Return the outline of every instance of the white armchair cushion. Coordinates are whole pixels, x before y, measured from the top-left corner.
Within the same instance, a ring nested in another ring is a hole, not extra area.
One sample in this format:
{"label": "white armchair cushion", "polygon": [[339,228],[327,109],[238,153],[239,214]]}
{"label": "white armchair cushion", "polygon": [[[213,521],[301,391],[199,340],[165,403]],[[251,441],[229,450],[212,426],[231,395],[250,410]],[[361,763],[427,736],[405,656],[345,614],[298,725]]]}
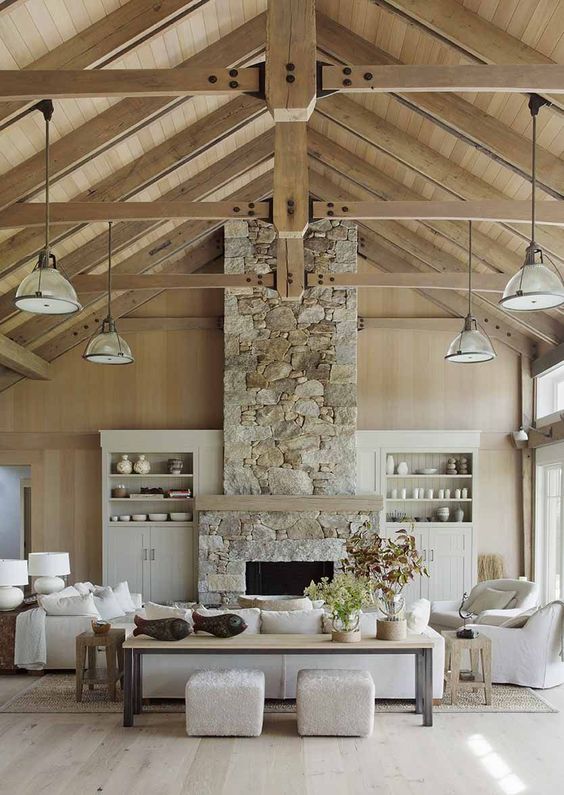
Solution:
{"label": "white armchair cushion", "polygon": [[422,598],[415,601],[408,609],[406,613],[407,623],[408,629],[415,634],[421,634],[429,624],[431,605],[430,601],[424,598]]}
{"label": "white armchair cushion", "polygon": [[484,588],[466,602],[465,609],[475,614],[483,613],[483,611],[501,609],[507,608],[509,604],[514,598],[517,592],[490,588]]}
{"label": "white armchair cushion", "polygon": [[323,609],[311,609],[309,610],[285,611],[261,611],[261,632],[264,634],[322,634]]}
{"label": "white armchair cushion", "polygon": [[136,606],[132,599],[127,581],[123,581],[113,587],[113,592],[122,610],[126,613],[135,612]]}
{"label": "white armchair cushion", "polygon": [[89,616],[95,618],[100,618],[100,614],[94,601],[94,597],[91,593],[83,595],[73,596],[61,596],[57,593],[53,594],[38,596],[38,604],[46,611],[47,615],[60,616]]}
{"label": "white armchair cushion", "polygon": [[112,588],[108,586],[104,588],[97,588],[94,594],[94,602],[102,620],[108,620],[126,615],[125,612],[121,607]]}
{"label": "white armchair cushion", "polygon": [[537,608],[532,608],[529,610],[520,612],[508,619],[503,622],[500,626],[507,628],[523,628],[528,622],[531,617],[537,612]]}

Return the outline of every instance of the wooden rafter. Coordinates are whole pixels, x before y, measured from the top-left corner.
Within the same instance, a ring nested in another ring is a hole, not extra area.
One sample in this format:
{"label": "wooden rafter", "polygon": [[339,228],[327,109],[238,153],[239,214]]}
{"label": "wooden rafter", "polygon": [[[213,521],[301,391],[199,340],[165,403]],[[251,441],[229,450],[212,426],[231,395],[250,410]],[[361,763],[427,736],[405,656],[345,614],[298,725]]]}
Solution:
{"label": "wooden rafter", "polygon": [[[403,272],[399,271],[392,274],[374,273],[308,273],[306,283],[307,287],[376,287],[401,289],[462,290],[466,289],[468,284],[468,276],[464,273],[416,273],[409,271]],[[507,277],[493,274],[476,274],[473,279],[473,288],[478,292],[502,293],[507,283]]]}
{"label": "wooden rafter", "polygon": [[[113,275],[112,280],[112,287],[116,290],[172,290],[201,289],[205,288],[220,289],[250,287],[274,287],[274,274],[228,274],[224,273],[212,274],[177,274],[159,273],[144,275]],[[78,276],[73,281],[73,285],[79,294],[103,291],[107,280],[105,275],[92,275],[90,276]]]}
{"label": "wooden rafter", "polygon": [[23,347],[4,335],[0,335],[0,364],[14,371],[20,375],[33,379],[40,380],[48,380],[50,377],[50,367],[47,361],[39,356]]}

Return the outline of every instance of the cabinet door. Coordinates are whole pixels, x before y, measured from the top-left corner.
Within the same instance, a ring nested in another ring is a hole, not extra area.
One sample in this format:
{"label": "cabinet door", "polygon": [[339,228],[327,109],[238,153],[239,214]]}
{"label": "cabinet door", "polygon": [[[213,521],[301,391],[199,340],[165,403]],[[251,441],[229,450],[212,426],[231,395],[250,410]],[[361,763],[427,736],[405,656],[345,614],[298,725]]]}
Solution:
{"label": "cabinet door", "polygon": [[143,528],[116,522],[116,526],[108,528],[106,535],[106,567],[105,584],[113,586],[122,581],[127,581],[131,592],[143,594],[144,599],[149,599],[149,528]]}
{"label": "cabinet door", "polygon": [[152,601],[162,603],[168,601],[184,601],[193,597],[194,587],[193,552],[193,532],[191,528],[179,527],[153,526],[151,530],[150,559],[150,597]]}
{"label": "cabinet door", "polygon": [[429,559],[428,566],[430,575],[429,582],[429,600],[435,600],[460,599],[465,591],[470,591],[472,584],[472,528],[450,528],[430,527],[429,532]]}
{"label": "cabinet door", "polygon": [[[427,590],[428,586],[426,577],[416,576],[414,580],[404,587],[403,592],[406,605],[409,606],[416,600],[423,597],[427,598]],[[425,565],[428,567],[428,529],[424,528],[418,529],[417,523],[412,533],[415,536],[417,549],[423,557]]]}

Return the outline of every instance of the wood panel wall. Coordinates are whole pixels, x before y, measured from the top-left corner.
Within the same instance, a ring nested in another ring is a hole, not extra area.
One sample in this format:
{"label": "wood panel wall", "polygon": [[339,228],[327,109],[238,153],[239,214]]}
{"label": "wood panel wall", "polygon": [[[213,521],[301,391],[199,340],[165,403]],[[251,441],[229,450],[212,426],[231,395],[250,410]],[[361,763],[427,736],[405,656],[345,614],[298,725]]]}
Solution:
{"label": "wood panel wall", "polygon": [[[223,336],[218,330],[136,333],[127,335],[137,360],[133,366],[118,368],[93,366],[81,360],[81,346],[55,361],[52,382],[23,381],[0,395],[0,464],[32,464],[33,522],[33,549],[67,549],[71,554],[73,579],[101,579],[100,451],[97,431],[103,428],[166,428],[221,429],[222,423]],[[367,329],[359,337],[359,429],[479,429],[484,431],[480,470],[479,551],[503,553],[509,575],[517,575],[521,570],[520,474],[518,453],[510,446],[507,434],[519,426],[519,362],[517,356],[499,344],[497,361],[481,366],[452,365],[442,361],[450,336],[444,333]],[[360,298],[360,314],[376,316],[440,316],[437,308],[414,293],[368,290]],[[161,296],[137,310],[136,315],[215,316],[222,314],[221,290],[203,295],[196,291]]]}

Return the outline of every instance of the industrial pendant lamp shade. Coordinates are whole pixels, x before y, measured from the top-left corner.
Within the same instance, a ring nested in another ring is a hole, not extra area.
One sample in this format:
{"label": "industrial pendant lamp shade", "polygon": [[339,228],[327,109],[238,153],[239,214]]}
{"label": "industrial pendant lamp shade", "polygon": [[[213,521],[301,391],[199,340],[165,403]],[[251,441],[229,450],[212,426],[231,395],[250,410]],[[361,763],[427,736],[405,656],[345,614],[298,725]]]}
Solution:
{"label": "industrial pendant lamp shade", "polygon": [[468,259],[469,278],[468,297],[468,312],[462,329],[449,346],[445,359],[451,362],[460,363],[479,363],[494,359],[496,355],[492,344],[487,334],[481,329],[472,313],[472,225],[469,221],[469,236]]}
{"label": "industrial pendant lamp shade", "polygon": [[529,107],[532,118],[532,184],[531,241],[526,250],[525,261],[520,270],[509,280],[499,303],[505,309],[513,311],[531,311],[555,308],[564,303],[564,284],[560,275],[555,266],[551,268],[544,263],[545,258],[550,261],[535,241],[536,162],[536,122],[539,108],[548,102],[534,93],[529,100]]}
{"label": "industrial pendant lamp shade", "polygon": [[82,308],[73,287],[66,277],[57,268],[56,257],[50,252],[49,233],[49,125],[53,109],[51,101],[44,100],[38,104],[37,108],[43,113],[45,121],[45,246],[39,253],[38,261],[31,273],[23,279],[16,292],[15,303],[18,309],[37,314],[69,314],[77,312]]}
{"label": "industrial pendant lamp shade", "polygon": [[112,230],[112,223],[110,221],[108,239],[108,278],[107,299],[108,305],[107,316],[103,321],[101,327],[90,340],[84,353],[83,358],[93,363],[115,365],[129,364],[135,361],[128,343],[118,334],[115,323],[111,315],[111,262],[112,244],[111,240]]}

